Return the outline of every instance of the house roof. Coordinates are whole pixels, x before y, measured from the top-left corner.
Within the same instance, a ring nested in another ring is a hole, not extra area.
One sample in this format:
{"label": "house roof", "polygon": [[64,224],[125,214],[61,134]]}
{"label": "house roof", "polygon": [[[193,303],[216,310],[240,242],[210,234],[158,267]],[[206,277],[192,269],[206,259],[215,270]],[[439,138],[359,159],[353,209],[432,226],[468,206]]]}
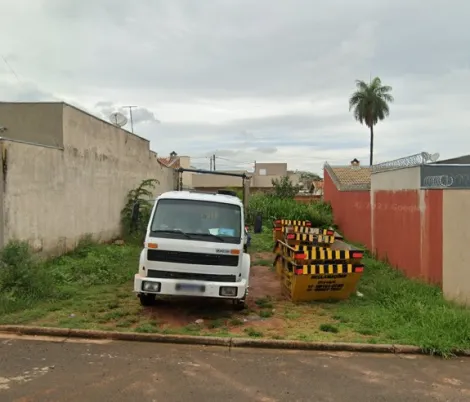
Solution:
{"label": "house roof", "polygon": [[470,155],[464,155],[462,156],[444,160],[441,160],[434,163],[436,164],[470,164]]}
{"label": "house roof", "polygon": [[319,189],[323,189],[324,185],[324,182],[322,181],[313,181],[312,185],[313,183],[314,185],[317,190]]}
{"label": "house roof", "polygon": [[159,157],[161,158],[157,158],[158,162],[167,167],[175,168],[179,168],[180,166],[180,161],[179,157],[173,158],[173,159],[169,157]]}
{"label": "house roof", "polygon": [[371,167],[363,167],[341,166],[330,166],[331,170],[335,176],[340,186],[344,186],[347,187],[351,186],[370,187],[371,179]]}

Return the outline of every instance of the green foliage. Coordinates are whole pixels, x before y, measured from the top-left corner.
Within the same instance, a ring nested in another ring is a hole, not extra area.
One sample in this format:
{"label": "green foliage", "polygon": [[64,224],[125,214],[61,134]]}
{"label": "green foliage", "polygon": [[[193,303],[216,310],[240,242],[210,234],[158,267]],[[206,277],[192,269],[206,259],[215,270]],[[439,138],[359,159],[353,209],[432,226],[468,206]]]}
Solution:
{"label": "green foliage", "polygon": [[139,248],[135,246],[100,245],[93,243],[90,236],[85,236],[79,243],[76,250],[63,256],[46,261],[42,261],[34,255],[26,242],[13,241],[6,245],[0,254],[0,315],[9,313],[19,310],[28,310],[42,301],[51,302],[65,300],[77,294],[85,288],[95,285],[118,285],[131,280],[137,268]]}
{"label": "green foliage", "polygon": [[333,219],[330,205],[322,202],[307,204],[299,203],[291,199],[279,198],[273,195],[257,193],[251,196],[249,200],[246,219],[249,224],[253,223],[257,214],[262,214],[264,225],[271,224],[272,220],[282,218],[287,219],[310,220],[313,227],[327,228],[333,225]]}
{"label": "green foliage", "polygon": [[241,188],[229,187],[225,189],[228,190],[233,191],[235,192],[237,197],[241,200],[243,200],[243,190]]}
{"label": "green foliage", "polygon": [[[126,198],[126,203],[121,212],[121,219],[124,236],[132,235],[141,238],[144,234],[146,230],[148,222],[149,221],[154,200],[153,190],[154,190],[159,181],[155,179],[148,179],[143,181],[138,187],[129,191]],[[132,226],[132,216],[135,203],[139,203],[139,213],[137,221],[135,224],[134,231],[131,230]]]}
{"label": "green foliage", "polygon": [[13,241],[6,245],[0,254],[0,304],[4,304],[8,302],[14,303],[19,302],[23,299],[35,300],[53,295],[50,278],[39,262],[34,256],[27,242]]}
{"label": "green foliage", "polygon": [[470,349],[470,311],[445,300],[440,289],[420,281],[407,278],[399,271],[390,267],[386,263],[375,260],[370,257],[363,258],[365,265],[364,273],[359,284],[359,290],[365,296],[361,297],[356,296],[338,305],[338,314],[343,317],[348,317],[349,325],[353,326],[359,333],[367,332],[381,335],[388,343],[408,344],[417,345],[423,348],[427,353],[448,356],[453,349]]}
{"label": "green foliage", "polygon": [[76,251],[49,261],[45,264],[48,271],[56,285],[90,286],[94,285],[115,284],[120,284],[132,279],[137,269],[137,262],[135,248],[128,246],[88,244],[81,247],[78,247]]}
{"label": "green foliage", "polygon": [[389,116],[389,103],[393,103],[394,99],[390,93],[393,89],[389,86],[383,86],[379,77],[375,77],[369,84],[360,80],[355,81],[357,90],[352,94],[349,100],[349,109],[353,111],[354,116],[357,121],[370,127],[377,124],[379,120],[382,120]]}
{"label": "green foliage", "polygon": [[300,189],[300,186],[294,185],[288,176],[284,176],[279,179],[272,179],[273,189],[273,195],[278,198],[285,199],[293,199]]}
{"label": "green foliage", "polygon": [[337,333],[339,332],[339,329],[335,326],[331,324],[321,324],[319,328],[320,330],[324,332]]}
{"label": "green foliage", "polygon": [[296,170],[295,173],[300,175],[300,179],[303,180],[322,180],[320,176],[317,174],[312,172]]}

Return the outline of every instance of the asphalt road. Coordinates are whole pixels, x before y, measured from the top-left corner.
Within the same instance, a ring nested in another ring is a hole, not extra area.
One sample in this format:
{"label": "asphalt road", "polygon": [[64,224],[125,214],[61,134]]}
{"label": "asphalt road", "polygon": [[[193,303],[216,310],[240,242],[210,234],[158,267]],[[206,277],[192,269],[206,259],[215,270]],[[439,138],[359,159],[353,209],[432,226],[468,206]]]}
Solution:
{"label": "asphalt road", "polygon": [[256,402],[292,401],[325,402],[353,402],[470,401],[470,359],[439,360],[431,357],[309,352],[241,349],[125,342],[65,340],[26,337],[16,338],[9,335],[0,335],[0,402],[43,402],[47,401],[74,402],[119,402],[123,401],[156,402],[227,402],[231,401]]}

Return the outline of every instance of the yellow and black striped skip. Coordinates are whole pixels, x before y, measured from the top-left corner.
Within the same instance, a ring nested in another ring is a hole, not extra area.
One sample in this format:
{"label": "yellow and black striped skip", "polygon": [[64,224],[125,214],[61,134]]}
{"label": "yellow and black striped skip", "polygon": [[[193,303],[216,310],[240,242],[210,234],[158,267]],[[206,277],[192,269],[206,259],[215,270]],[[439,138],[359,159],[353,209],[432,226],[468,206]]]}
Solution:
{"label": "yellow and black striped skip", "polygon": [[317,243],[330,244],[334,243],[336,237],[332,236],[324,235],[319,234],[319,235],[300,233],[286,233],[285,237],[287,241],[290,240],[301,241],[307,243]]}
{"label": "yellow and black striped skip", "polygon": [[300,246],[304,248],[296,250],[296,246],[289,247],[289,246],[284,247],[281,245],[282,250],[284,255],[296,260],[311,260],[346,261],[352,259],[359,259],[363,258],[364,253],[360,250],[332,250],[332,248]]}
{"label": "yellow and black striped skip", "polygon": [[298,265],[290,263],[286,263],[291,266],[289,267],[295,275],[332,275],[358,273],[362,273],[364,269],[364,266],[360,264],[320,264]]}
{"label": "yellow and black striped skip", "polygon": [[290,225],[297,226],[302,226],[311,227],[312,223],[310,221],[306,220],[293,220],[281,219],[278,219],[274,220],[273,225],[274,227]]}
{"label": "yellow and black striped skip", "polygon": [[303,226],[286,226],[278,228],[283,232],[286,233],[290,233],[292,232],[297,233],[301,233],[317,235],[321,234],[324,235],[333,235],[335,234],[334,230],[328,229],[322,229]]}

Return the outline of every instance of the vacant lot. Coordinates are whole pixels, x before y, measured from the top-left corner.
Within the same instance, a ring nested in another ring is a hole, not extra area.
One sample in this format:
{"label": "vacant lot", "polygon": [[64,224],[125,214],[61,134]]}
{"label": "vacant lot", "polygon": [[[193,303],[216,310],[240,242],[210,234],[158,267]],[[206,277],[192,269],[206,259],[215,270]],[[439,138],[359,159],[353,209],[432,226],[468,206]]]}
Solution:
{"label": "vacant lot", "polygon": [[[353,296],[350,300],[336,303],[306,303],[294,305],[281,297],[279,283],[272,269],[272,240],[270,231],[254,236],[252,251],[252,278],[247,311],[234,312],[229,303],[182,299],[162,300],[156,307],[142,308],[132,290],[132,277],[137,268],[140,247],[133,245],[102,245],[84,244],[74,253],[41,265],[28,259],[31,269],[17,278],[1,277],[4,289],[6,280],[17,284],[0,296],[0,324],[23,324],[92,329],[201,335],[264,337],[278,339],[343,341],[380,343],[415,344],[431,353],[446,354],[453,348],[470,349],[470,311],[445,302],[439,289],[403,277],[400,273],[369,257],[365,258],[365,272],[359,286],[362,296]],[[36,273],[28,279],[23,276],[32,270]],[[17,261],[10,254],[8,262]]]}

